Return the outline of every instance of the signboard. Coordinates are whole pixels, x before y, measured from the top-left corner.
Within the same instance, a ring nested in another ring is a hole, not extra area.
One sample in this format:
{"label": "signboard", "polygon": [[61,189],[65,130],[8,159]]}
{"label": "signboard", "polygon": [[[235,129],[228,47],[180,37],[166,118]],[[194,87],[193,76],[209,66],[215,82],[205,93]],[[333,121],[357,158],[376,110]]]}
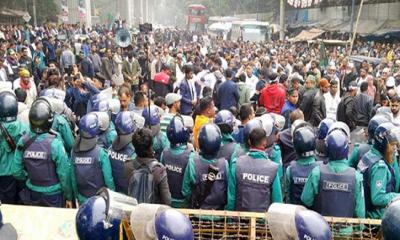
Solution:
{"label": "signboard", "polygon": [[3,222],[12,224],[16,230],[18,235],[18,240],[29,240],[33,239],[50,240],[77,240],[78,238],[76,234],[75,221],[76,214],[78,209],[53,208],[47,207],[40,207],[16,205],[12,205],[2,204],[0,208],[3,216]]}
{"label": "signboard", "polygon": [[68,7],[67,2],[66,0],[61,0],[61,20],[64,22],[68,22],[69,20],[69,11]]}
{"label": "signboard", "polygon": [[23,20],[26,22],[29,22],[31,19],[31,15],[30,17],[29,13],[25,13],[23,16]]}

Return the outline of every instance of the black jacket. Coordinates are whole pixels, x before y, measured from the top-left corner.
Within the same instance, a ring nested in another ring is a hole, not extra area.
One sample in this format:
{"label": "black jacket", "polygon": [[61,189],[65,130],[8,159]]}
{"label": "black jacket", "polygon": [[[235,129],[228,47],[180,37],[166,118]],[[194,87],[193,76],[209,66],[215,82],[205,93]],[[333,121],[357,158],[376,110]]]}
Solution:
{"label": "black jacket", "polygon": [[346,93],[342,98],[338,106],[337,113],[337,121],[341,121],[346,123],[349,127],[351,131],[355,129],[356,127],[355,119],[355,115],[353,105],[354,101],[354,97],[352,96],[348,93]]}
{"label": "black jacket", "polygon": [[306,90],[302,98],[302,100],[300,104],[300,108],[303,112],[305,121],[310,121],[313,108],[313,106],[312,108],[314,98],[318,90],[316,89],[308,89],[310,90]]}
{"label": "black jacket", "polygon": [[371,114],[373,107],[373,101],[370,96],[364,93],[359,93],[354,99],[354,105],[353,105],[355,116],[356,125],[358,126],[362,126],[367,127],[370,119],[371,118]]}
{"label": "black jacket", "polygon": [[325,100],[322,92],[320,91],[318,91],[314,97],[312,105],[312,110],[310,122],[314,127],[318,127],[319,123],[324,119],[326,118],[326,111]]}

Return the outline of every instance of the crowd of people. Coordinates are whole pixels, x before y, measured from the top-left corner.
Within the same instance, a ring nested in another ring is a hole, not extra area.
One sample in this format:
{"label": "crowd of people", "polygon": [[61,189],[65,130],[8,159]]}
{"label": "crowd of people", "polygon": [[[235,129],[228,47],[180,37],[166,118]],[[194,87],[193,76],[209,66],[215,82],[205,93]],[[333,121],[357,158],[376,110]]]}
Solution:
{"label": "crowd of people", "polygon": [[[59,207],[72,207],[83,203],[103,187],[135,197],[140,202],[165,204],[174,207],[263,212],[275,201],[303,205],[324,215],[340,217],[381,218],[387,205],[399,196],[400,176],[397,148],[400,138],[400,52],[397,44],[356,42],[353,53],[378,57],[379,62],[351,61],[345,47],[329,46],[322,53],[320,46],[286,42],[256,43],[212,40],[205,35],[175,30],[158,30],[157,34],[138,33],[127,48],[118,47],[114,32],[100,26],[90,30],[76,26],[64,26],[61,30],[68,32],[66,39],[59,39],[59,29],[51,25],[44,27],[0,26],[0,200],[4,203]],[[326,58],[327,64],[319,65]]]}

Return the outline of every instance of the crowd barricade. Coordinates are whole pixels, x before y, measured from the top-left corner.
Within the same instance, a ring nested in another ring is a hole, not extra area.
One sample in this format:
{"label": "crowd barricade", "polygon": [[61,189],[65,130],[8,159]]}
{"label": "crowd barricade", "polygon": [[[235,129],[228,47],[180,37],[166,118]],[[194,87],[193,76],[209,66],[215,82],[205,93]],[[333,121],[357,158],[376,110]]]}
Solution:
{"label": "crowd barricade", "polygon": [[[78,209],[52,208],[3,204],[0,208],[3,215],[3,219],[4,223],[11,223],[18,232],[19,240],[36,239],[48,240],[52,239],[63,240],[73,240],[78,239],[75,227],[75,217]],[[177,209],[190,217],[195,235],[195,239],[273,239],[267,223],[268,213],[237,212],[231,211],[197,210],[191,209]],[[331,228],[332,234],[332,239],[357,240],[381,239],[380,227],[381,221],[373,219],[363,219],[343,218],[325,217]],[[353,230],[344,234],[340,231],[345,226]],[[124,229],[128,229],[127,225]]]}
{"label": "crowd barricade", "polygon": [[[178,209],[183,213],[190,217],[193,227],[196,239],[273,239],[266,220],[268,217],[268,213],[237,212],[229,211],[199,210],[189,209]],[[381,220],[369,219],[345,218],[325,217],[330,226],[332,234],[332,239],[348,240],[375,239],[381,239],[381,234],[380,230]],[[347,229],[347,231],[343,231],[343,227]]]}

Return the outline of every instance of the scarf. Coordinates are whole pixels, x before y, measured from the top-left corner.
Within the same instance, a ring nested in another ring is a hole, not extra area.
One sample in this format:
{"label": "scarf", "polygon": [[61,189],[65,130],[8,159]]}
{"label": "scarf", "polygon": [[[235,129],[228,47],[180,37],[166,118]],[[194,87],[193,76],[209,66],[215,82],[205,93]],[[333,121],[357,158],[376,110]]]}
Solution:
{"label": "scarf", "polygon": [[25,84],[21,79],[20,84],[21,89],[25,90],[29,90],[31,86],[31,84],[30,80],[28,84]]}

